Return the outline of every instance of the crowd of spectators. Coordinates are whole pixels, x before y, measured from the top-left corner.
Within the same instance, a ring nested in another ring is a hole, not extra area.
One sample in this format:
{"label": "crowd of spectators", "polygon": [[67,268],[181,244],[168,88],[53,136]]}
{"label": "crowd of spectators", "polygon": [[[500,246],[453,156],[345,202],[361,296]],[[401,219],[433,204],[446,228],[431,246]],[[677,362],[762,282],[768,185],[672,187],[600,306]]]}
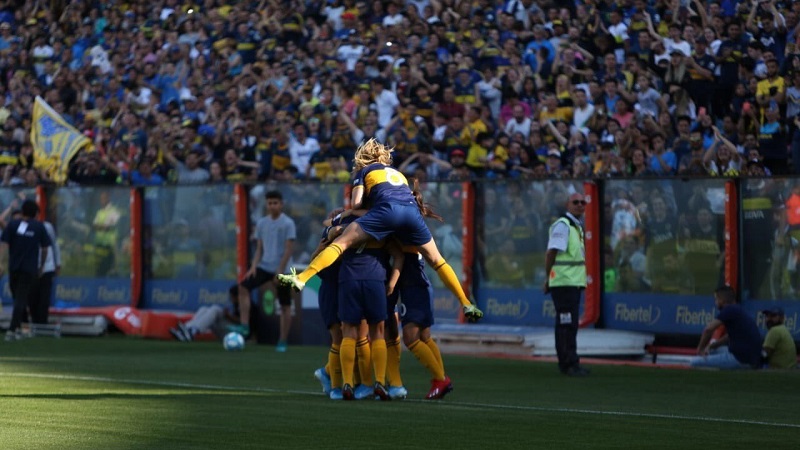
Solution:
{"label": "crowd of spectators", "polygon": [[796,42],[800,2],[779,1],[621,0],[495,0],[409,0],[405,1],[323,0],[200,1],[183,3],[178,0],[44,1],[0,1],[0,125],[0,160],[3,185],[34,185],[48,180],[33,165],[30,131],[33,99],[39,94],[63,117],[93,141],[96,152],[83,151],[70,165],[69,183],[146,185],[291,179],[348,180],[351,155],[362,140],[373,136],[394,147],[396,164],[405,172],[432,180],[495,177],[525,178],[638,177],[653,175],[758,175],[800,173],[800,135],[795,135],[800,107],[800,48]]}

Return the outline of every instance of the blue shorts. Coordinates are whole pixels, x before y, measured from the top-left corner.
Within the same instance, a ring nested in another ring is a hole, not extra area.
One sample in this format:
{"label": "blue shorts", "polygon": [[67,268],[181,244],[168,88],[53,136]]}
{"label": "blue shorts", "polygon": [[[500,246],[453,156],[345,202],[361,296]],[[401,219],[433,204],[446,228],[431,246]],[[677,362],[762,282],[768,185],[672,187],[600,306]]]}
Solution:
{"label": "blue shorts", "polygon": [[432,300],[433,296],[431,286],[413,285],[408,286],[402,286],[398,287],[402,301],[403,307],[401,310],[401,322],[403,326],[409,323],[417,324],[421,328],[428,328],[434,324],[434,320],[432,306]]}
{"label": "blue shorts", "polygon": [[384,281],[374,280],[340,281],[338,290],[339,306],[339,317],[343,323],[354,325],[359,324],[362,319],[366,319],[369,324],[375,324],[384,321],[387,317],[386,287]]}
{"label": "blue shorts", "polygon": [[340,323],[338,312],[339,305],[338,298],[338,283],[328,281],[324,281],[320,284],[318,296],[320,313],[321,313],[326,329],[330,329],[332,326]]}
{"label": "blue shorts", "polygon": [[382,203],[374,206],[363,216],[356,220],[360,227],[375,240],[380,241],[393,234],[404,245],[418,246],[426,244],[431,241],[432,236],[416,204],[411,203],[407,204]]}

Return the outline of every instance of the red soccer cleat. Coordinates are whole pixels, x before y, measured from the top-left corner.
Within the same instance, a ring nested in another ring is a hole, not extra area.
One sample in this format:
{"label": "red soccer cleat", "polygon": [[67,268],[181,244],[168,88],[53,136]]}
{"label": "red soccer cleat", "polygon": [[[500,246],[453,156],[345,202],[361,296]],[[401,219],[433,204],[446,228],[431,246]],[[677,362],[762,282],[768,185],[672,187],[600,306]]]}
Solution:
{"label": "red soccer cleat", "polygon": [[453,386],[450,378],[446,376],[445,380],[432,380],[431,384],[431,388],[427,395],[426,395],[425,399],[430,400],[435,400],[444,398],[445,395],[453,390]]}

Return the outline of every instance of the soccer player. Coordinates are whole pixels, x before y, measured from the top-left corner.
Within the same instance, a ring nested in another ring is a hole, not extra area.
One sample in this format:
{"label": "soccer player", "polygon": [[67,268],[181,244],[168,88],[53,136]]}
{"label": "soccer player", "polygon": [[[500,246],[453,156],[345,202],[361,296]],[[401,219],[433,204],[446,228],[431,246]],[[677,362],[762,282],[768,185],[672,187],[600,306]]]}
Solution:
{"label": "soccer player", "polygon": [[[331,399],[336,400],[342,399],[342,375],[340,359],[340,348],[342,340],[342,334],[341,323],[338,316],[338,282],[340,261],[338,261],[317,274],[321,282],[318,295],[319,306],[323,321],[331,336],[332,343],[328,355],[328,361],[326,367],[317,369],[314,375],[323,384],[323,390]],[[315,255],[327,246],[331,239],[329,234],[331,227],[327,225],[323,232],[323,236],[319,246],[314,254]]]}
{"label": "soccer player", "polygon": [[[389,400],[390,396],[384,384],[386,376],[387,350],[384,338],[384,322],[387,316],[387,296],[393,292],[399,278],[403,262],[403,253],[392,241],[384,242],[369,240],[356,249],[352,249],[343,255],[339,273],[338,297],[339,303],[339,317],[342,322],[342,342],[340,348],[341,365],[343,382],[342,393],[344,400],[351,400],[357,398],[353,388],[356,351],[359,325],[364,318],[369,325],[369,341],[371,345],[371,355],[375,381],[373,394],[382,400]],[[367,385],[370,373],[362,367],[361,372],[362,385]],[[392,259],[391,270],[387,275],[388,259],[390,255]]]}
{"label": "soccer player", "polygon": [[308,280],[321,270],[330,265],[340,257],[345,250],[362,244],[370,238],[380,241],[393,234],[405,245],[418,246],[422,255],[434,269],[448,288],[459,300],[462,305],[465,317],[470,321],[477,321],[483,316],[482,312],[469,301],[460,285],[457,275],[441,255],[420,212],[414,196],[404,175],[391,167],[392,159],[390,149],[373,139],[371,139],[359,147],[355,154],[354,163],[355,174],[351,200],[354,209],[358,209],[368,202],[372,205],[368,212],[347,227],[341,236],[337,238],[316,257],[303,272],[277,276],[282,283],[292,286],[296,290],[302,290]]}
{"label": "soccer player", "polygon": [[441,399],[454,388],[449,377],[445,374],[443,360],[438,346],[431,337],[430,328],[434,322],[432,307],[432,287],[430,281],[424,271],[424,261],[415,247],[404,247],[404,263],[398,285],[398,289],[402,303],[400,309],[403,328],[403,341],[406,346],[430,373],[432,377],[431,388],[425,398],[429,400]]}

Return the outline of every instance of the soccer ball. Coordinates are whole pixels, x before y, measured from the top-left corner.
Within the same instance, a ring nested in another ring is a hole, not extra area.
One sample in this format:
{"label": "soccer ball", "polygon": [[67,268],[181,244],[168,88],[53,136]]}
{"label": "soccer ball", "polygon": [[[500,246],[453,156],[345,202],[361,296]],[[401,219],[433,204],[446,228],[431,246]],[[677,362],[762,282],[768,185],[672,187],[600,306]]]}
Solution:
{"label": "soccer ball", "polygon": [[243,336],[239,333],[235,332],[231,332],[224,336],[223,341],[223,346],[225,350],[230,351],[240,351],[244,349],[245,342]]}

